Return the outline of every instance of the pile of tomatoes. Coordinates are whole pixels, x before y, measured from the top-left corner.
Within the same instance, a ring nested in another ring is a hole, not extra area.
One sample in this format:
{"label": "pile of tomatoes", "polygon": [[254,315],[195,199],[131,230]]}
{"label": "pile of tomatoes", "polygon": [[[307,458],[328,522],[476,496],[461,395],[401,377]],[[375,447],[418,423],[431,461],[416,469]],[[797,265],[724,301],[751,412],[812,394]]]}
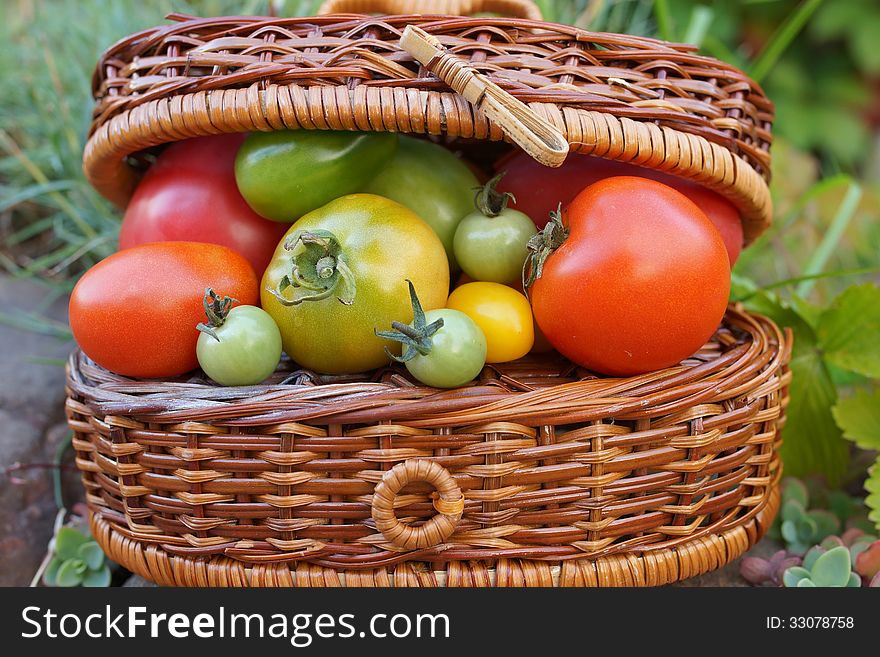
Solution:
{"label": "pile of tomatoes", "polygon": [[739,214],[729,202],[703,187],[641,168],[573,154],[560,169],[547,169],[519,151],[496,163],[493,178],[438,143],[394,134],[299,130],[197,138],[169,145],[148,169],[127,208],[120,231],[120,251],[89,269],[75,286],[70,303],[70,324],[81,349],[101,366],[124,376],[155,378],[177,377],[199,367],[221,385],[256,385],[275,371],[283,351],[302,368],[324,373],[359,373],[401,361],[415,379],[434,387],[458,387],[474,380],[487,363],[501,363],[552,348],[597,374],[633,375],[673,365],[697,351],[717,328],[727,305],[731,266],[743,244]]}

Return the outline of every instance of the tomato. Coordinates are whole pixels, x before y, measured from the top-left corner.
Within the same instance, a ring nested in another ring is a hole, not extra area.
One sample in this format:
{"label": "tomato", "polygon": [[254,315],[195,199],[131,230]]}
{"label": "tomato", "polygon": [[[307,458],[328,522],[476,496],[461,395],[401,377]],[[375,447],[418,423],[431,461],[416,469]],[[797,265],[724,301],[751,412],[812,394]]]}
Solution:
{"label": "tomato", "polygon": [[203,299],[205,288],[221,289],[244,304],[255,304],[258,298],[256,275],[246,259],[228,248],[213,244],[189,242],[162,242],[141,245],[115,253],[89,269],[74,286],[69,305],[69,321],[75,339],[85,354],[106,369],[125,376],[151,378],[173,377],[197,368],[196,346],[199,334],[195,326],[204,318]]}
{"label": "tomato", "polygon": [[534,334],[532,313],[527,298],[512,288],[501,284],[490,282],[475,282],[463,285],[455,289],[447,300],[447,308],[458,310],[470,317],[484,333],[487,344],[486,363],[499,363],[514,360],[527,354],[533,346]]}
{"label": "tomato", "polygon": [[580,365],[599,373],[628,376],[671,366],[694,353],[713,335],[726,309],[730,283],[730,267],[722,239],[704,213],[684,195],[656,181],[633,177],[610,177],[587,188],[572,201],[559,221],[550,222],[540,237],[545,249],[532,245],[535,258],[527,268],[537,274],[540,256],[547,257],[529,292],[537,324],[558,351]]}
{"label": "tomato", "polygon": [[258,215],[249,207],[237,190],[234,177],[235,155],[246,134],[228,134],[186,140],[167,146],[143,177],[126,209],[119,235],[120,248],[124,249],[150,242],[171,241],[197,241],[223,245],[243,255],[258,274],[264,270],[285,228]]}
{"label": "tomato", "polygon": [[377,332],[378,336],[400,342],[407,348],[401,358],[387,351],[392,359],[404,363],[410,373],[419,381],[433,387],[450,388],[461,386],[473,380],[482,369],[485,363],[487,348],[485,336],[475,322],[462,312],[450,309],[437,309],[424,312],[411,282],[407,280],[413,311],[413,322],[409,325],[397,322],[391,323],[395,331]]}
{"label": "tomato", "polygon": [[271,220],[289,223],[341,196],[358,191],[388,162],[397,148],[397,135],[385,132],[359,132],[312,130],[275,131],[251,134],[240,148],[235,163],[235,175],[239,191],[247,202],[258,214]]}
{"label": "tomato", "polygon": [[454,254],[463,271],[475,280],[511,284],[521,280],[522,268],[528,254],[527,243],[536,233],[534,223],[523,212],[506,207],[511,195],[498,193],[495,188],[503,174],[499,174],[485,185],[477,199],[477,210],[465,216],[457,227],[454,238]]}
{"label": "tomato", "polygon": [[386,198],[367,194],[356,194],[342,197],[304,216],[289,230],[264,275],[262,287],[262,305],[279,326],[285,351],[301,366],[320,372],[337,373],[368,371],[388,362],[384,349],[395,347],[395,342],[377,337],[373,330],[387,324],[391,318],[412,319],[412,310],[408,299],[406,279],[412,279],[427,309],[443,307],[449,285],[449,270],[442,244],[430,227],[410,210]]}
{"label": "tomato", "polygon": [[226,386],[254,385],[261,382],[274,372],[281,358],[282,346],[279,329],[270,315],[258,307],[247,305],[230,308],[235,299],[228,297],[220,298],[208,287],[204,301],[208,322],[197,327],[201,332],[198,338],[197,351],[198,362],[206,374],[217,383]]}
{"label": "tomato", "polygon": [[456,229],[462,218],[474,209],[474,191],[481,185],[469,167],[446,148],[425,140],[401,136],[397,152],[390,161],[362,191],[389,198],[409,208],[433,228],[443,244],[448,256],[451,270],[457,271],[453,243]]}
{"label": "tomato", "polygon": [[560,204],[564,208],[584,188],[600,180],[614,176],[634,176],[656,180],[674,188],[689,198],[701,208],[721,234],[728,252],[730,265],[736,262],[743,245],[743,233],[739,212],[730,201],[699,184],[647,168],[586,155],[570,154],[562,166],[555,169],[543,166],[525,153],[520,151],[498,163],[497,168],[508,173],[499,185],[499,190],[513,193],[516,197],[511,206],[524,212],[534,220],[539,229],[546,225],[551,211],[556,211]]}

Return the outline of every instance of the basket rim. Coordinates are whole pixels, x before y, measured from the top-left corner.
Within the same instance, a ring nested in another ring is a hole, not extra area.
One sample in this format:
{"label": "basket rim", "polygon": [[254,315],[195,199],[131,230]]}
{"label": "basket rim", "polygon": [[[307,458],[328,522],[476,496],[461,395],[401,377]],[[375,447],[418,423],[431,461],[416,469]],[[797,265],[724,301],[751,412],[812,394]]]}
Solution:
{"label": "basket rim", "polygon": [[[688,66],[713,65],[713,74],[723,77],[724,71],[766,105],[764,116],[772,122],[772,105],[759,85],[734,66],[693,52],[691,47],[648,38],[586,31],[575,27],[518,18],[476,19],[442,15],[389,15],[376,18],[353,13],[283,19],[267,17],[223,17],[203,19],[172,15],[179,22],[152,28],[121,40],[108,49],[95,71],[92,90],[98,102],[90,136],[83,156],[87,179],[103,196],[124,207],[138,179],[126,158],[145,149],[191,137],[231,132],[299,129],[387,130],[411,134],[446,135],[453,138],[503,140],[501,130],[442,84],[420,79],[416,86],[405,80],[386,79],[379,86],[335,84],[330,80],[273,82],[271,76],[288,69],[283,65],[210,78],[181,78],[144,84],[135,63],[149,60],[153,70],[177,71],[184,62],[151,53],[167,40],[170,48],[198,30],[214,30],[203,38],[245,31],[280,30],[289,25],[318,25],[360,34],[374,24],[399,33],[397,23],[412,22],[441,36],[457,30],[468,35],[478,25],[488,30],[507,28],[518,33],[551,28],[558,39],[569,39],[573,44],[605,37],[611,43],[640,44],[683,59]],[[678,122],[655,124],[637,102],[595,110],[572,105],[575,92],[562,85],[552,91],[553,102],[541,101],[543,91],[515,85],[507,89],[562,132],[575,152],[640,165],[704,185],[728,198],[742,213],[745,244],[751,243],[773,220],[766,165],[761,172],[718,136],[711,141],[687,121],[697,119],[685,110],[670,115],[668,109],[648,107],[651,116],[670,116]],[[135,75],[146,91],[124,93],[125,75]],[[631,93],[630,83],[624,79],[608,84],[622,94]],[[402,52],[396,44],[384,40],[384,47],[396,57]],[[719,124],[731,129],[738,119],[730,118]],[[185,64],[188,71],[193,60],[187,54]],[[769,122],[763,135],[769,140]],[[529,37],[539,42],[544,34]]]}
{"label": "basket rim", "polygon": [[[540,427],[551,421],[555,424],[585,422],[612,415],[624,419],[650,417],[655,408],[666,414],[705,402],[748,383],[756,387],[773,376],[790,358],[792,343],[790,329],[782,330],[766,317],[730,305],[719,330],[735,329],[747,335],[723,352],[643,375],[625,378],[588,376],[535,388],[504,374],[504,365],[488,366],[497,378],[486,386],[477,381],[473,386],[443,391],[415,383],[401,374],[405,370],[384,368],[368,375],[394,372],[380,381],[338,382],[298,370],[292,375],[276,374],[276,382],[244,387],[220,387],[204,378],[193,380],[188,374],[174,381],[132,379],[111,373],[93,362],[79,349],[71,353],[66,368],[68,395],[74,395],[96,413],[113,417],[127,416],[145,422],[209,423],[231,427],[260,425],[286,431],[292,424],[318,437],[326,433],[319,426],[384,422],[405,423],[411,431],[430,433],[430,428],[449,426],[476,426],[491,423],[508,426]],[[558,362],[574,365],[553,351]],[[297,376],[293,384],[284,382]]]}

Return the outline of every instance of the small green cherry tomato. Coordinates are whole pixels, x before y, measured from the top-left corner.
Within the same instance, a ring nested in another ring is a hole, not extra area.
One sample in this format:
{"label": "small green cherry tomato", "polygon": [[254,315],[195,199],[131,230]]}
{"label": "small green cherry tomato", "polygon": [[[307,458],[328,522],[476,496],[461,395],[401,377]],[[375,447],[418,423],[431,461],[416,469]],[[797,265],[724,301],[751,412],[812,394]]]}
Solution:
{"label": "small green cherry tomato", "polygon": [[208,289],[206,293],[205,305],[210,324],[199,324],[200,334],[197,343],[197,355],[199,363],[205,373],[214,381],[225,386],[257,385],[274,372],[280,360],[282,347],[280,331],[270,315],[256,306],[244,305],[229,309],[233,300],[228,297],[221,299]]}
{"label": "small green cherry tomato", "polygon": [[477,210],[467,215],[457,227],[453,243],[456,260],[464,272],[474,280],[507,284],[515,284],[520,280],[523,266],[528,254],[527,244],[536,233],[535,223],[521,211],[506,207],[511,194],[497,192],[495,188],[503,173],[488,182],[476,199]]}
{"label": "small green cherry tomato", "polygon": [[397,148],[398,138],[394,133],[311,130],[293,130],[250,134],[240,148],[235,159],[235,177],[240,193],[255,212],[268,219],[283,222],[291,222],[339,197],[361,190],[393,156]]}
{"label": "small green cherry tomato", "polygon": [[411,325],[392,321],[393,332],[376,332],[382,337],[402,342],[406,347],[403,355],[399,357],[387,352],[390,358],[404,363],[410,373],[419,381],[429,386],[441,388],[451,388],[461,386],[471,381],[480,373],[486,361],[487,345],[485,337],[475,322],[462,312],[451,309],[437,309],[423,312],[412,283],[408,281],[413,309],[414,319]]}

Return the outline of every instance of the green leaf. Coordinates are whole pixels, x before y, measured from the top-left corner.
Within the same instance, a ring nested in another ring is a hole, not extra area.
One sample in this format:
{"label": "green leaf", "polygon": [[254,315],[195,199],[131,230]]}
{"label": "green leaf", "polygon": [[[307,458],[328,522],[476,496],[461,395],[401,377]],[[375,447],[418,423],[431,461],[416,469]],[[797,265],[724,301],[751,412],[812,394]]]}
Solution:
{"label": "green leaf", "polygon": [[870,510],[868,517],[874,524],[875,528],[880,532],[880,467],[876,462],[868,471],[868,477],[865,482],[864,487],[869,493],[865,500],[866,504]]}
{"label": "green leaf", "polygon": [[782,498],[786,500],[786,504],[793,503],[800,507],[801,514],[806,509],[809,503],[809,494],[807,486],[801,481],[793,477],[786,477],[782,483]]}
{"label": "green leaf", "polygon": [[880,450],[880,387],[871,393],[861,390],[851,397],[840,400],[832,410],[835,419],[838,425],[842,430],[845,437],[854,442],[863,449]]}
{"label": "green leaf", "polygon": [[807,551],[803,558],[802,565],[805,570],[811,570],[817,559],[827,551],[818,546],[815,546]]}
{"label": "green leaf", "polygon": [[804,578],[797,582],[797,587],[803,587],[801,588],[812,587],[810,588],[818,586],[809,578]]}
{"label": "green leaf", "polygon": [[786,569],[783,575],[783,585],[790,588],[798,586],[800,581],[809,580],[810,572],[804,568],[799,566],[793,566]]}
{"label": "green leaf", "polygon": [[85,564],[81,561],[74,559],[63,561],[58,570],[56,581],[58,587],[74,587],[80,585],[87,570]]}
{"label": "green leaf", "polygon": [[872,20],[860,20],[853,23],[849,45],[851,51],[861,70],[869,74],[875,74],[880,73],[880,49],[877,44],[880,40],[880,18],[875,16]]}
{"label": "green leaf", "polygon": [[808,321],[796,310],[789,304],[782,300],[775,294],[763,291],[758,291],[746,299],[745,305],[748,310],[767,316],[780,326],[792,328],[795,334],[794,349],[794,354],[804,352],[815,346],[817,340],[815,332]]}
{"label": "green leaf", "polygon": [[861,587],[861,579],[857,573],[851,572],[849,576],[848,583],[847,581],[846,587],[853,588],[857,588]]}
{"label": "green leaf", "polygon": [[814,540],[820,541],[830,536],[839,532],[841,528],[841,522],[832,512],[820,509],[818,510],[812,510],[808,512],[808,517],[815,523],[816,529],[814,536]]}
{"label": "green leaf", "polygon": [[56,556],[52,558],[43,575],[43,583],[47,586],[57,586],[57,574],[59,569],[63,562]]}
{"label": "green leaf", "polygon": [[811,578],[817,587],[842,587],[846,586],[850,576],[851,568],[850,554],[847,548],[840,546],[834,548],[819,556],[811,570]]}
{"label": "green leaf", "polygon": [[788,520],[795,521],[803,516],[806,512],[803,505],[799,501],[793,500],[788,500],[783,503],[780,515],[783,520]]}
{"label": "green leaf", "polygon": [[91,571],[99,570],[104,560],[104,554],[99,545],[94,541],[90,541],[80,546],[78,550],[78,555],[86,564]]}
{"label": "green leaf", "polygon": [[847,288],[820,317],[818,331],[819,344],[825,355],[827,361],[845,369],[874,378],[880,378],[880,342],[877,338],[880,333],[880,287],[869,283]]}
{"label": "green leaf", "polygon": [[797,522],[794,520],[784,520],[781,526],[781,534],[784,540],[789,544],[797,542],[799,539],[799,534]]}
{"label": "green leaf", "polygon": [[809,33],[823,40],[828,40],[843,36],[848,36],[854,25],[863,20],[865,8],[861,3],[849,1],[839,1],[835,2],[825,2],[809,25]]}
{"label": "green leaf", "polygon": [[69,527],[62,527],[57,532],[55,538],[55,554],[63,561],[79,559],[78,551],[81,546],[90,540],[88,536],[73,528]]}
{"label": "green leaf", "polygon": [[830,410],[837,400],[837,394],[819,354],[813,349],[793,358],[791,363],[792,377],[786,423],[782,431],[783,443],[780,452],[787,473],[798,477],[814,474],[824,474],[832,487],[836,486],[846,470],[849,454],[848,444],[844,440]]}
{"label": "green leaf", "polygon": [[83,587],[106,587],[110,585],[111,575],[108,565],[104,565],[100,570],[90,570],[83,579],[82,584]]}

